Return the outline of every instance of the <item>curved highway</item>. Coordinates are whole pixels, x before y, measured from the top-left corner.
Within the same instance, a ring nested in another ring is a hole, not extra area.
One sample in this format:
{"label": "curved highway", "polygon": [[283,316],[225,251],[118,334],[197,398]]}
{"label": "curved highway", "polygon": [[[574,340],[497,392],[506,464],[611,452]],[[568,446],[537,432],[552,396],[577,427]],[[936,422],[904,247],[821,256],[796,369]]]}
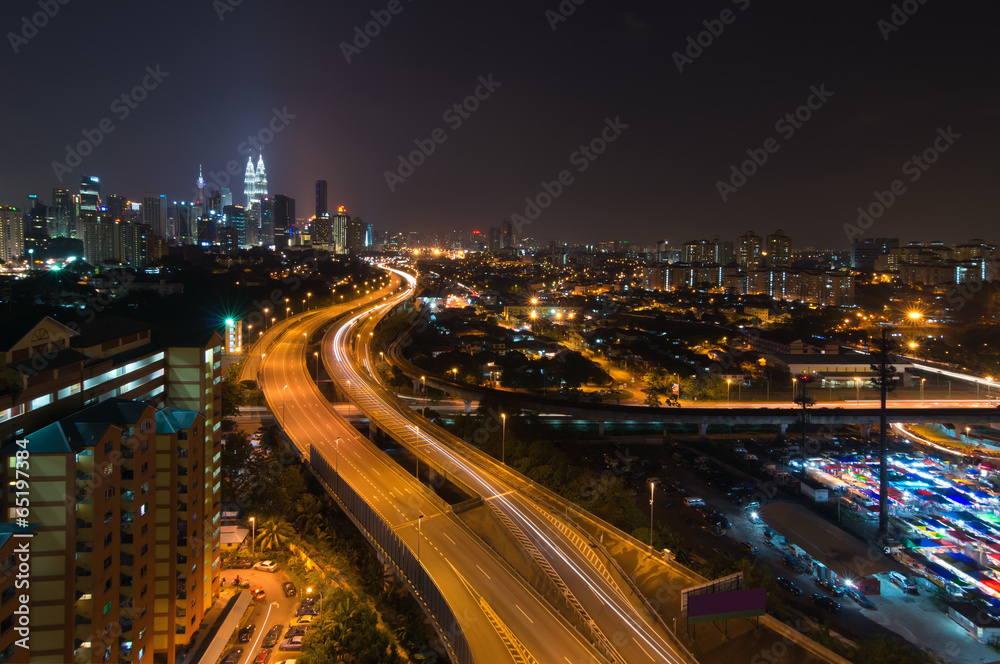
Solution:
{"label": "curved highway", "polygon": [[[568,664],[588,664],[600,662],[595,649],[587,643],[473,533],[459,521],[439,498],[409,475],[346,422],[319,392],[305,361],[308,341],[333,317],[349,306],[329,308],[295,322],[267,352],[262,377],[266,399],[289,437],[308,459],[310,445],[319,449],[344,479],[394,530],[415,553],[457,617],[477,662],[564,662]],[[370,308],[380,309],[410,297],[410,290],[388,297],[401,284],[400,276],[393,276],[391,285],[365,299]],[[352,320],[369,315],[366,310],[352,316]]]}
{"label": "curved highway", "polygon": [[[475,491],[529,540],[531,545],[542,555],[577,602],[582,614],[603,638],[603,645],[616,661],[631,664],[646,662],[693,662],[693,658],[639,606],[633,604],[634,598],[623,590],[581,537],[559,518],[501,479],[494,470],[481,465],[479,460],[465,457],[421,428],[422,419],[384,390],[366,374],[374,374],[367,343],[380,316],[364,312],[351,315],[336,325],[324,338],[323,357],[330,375],[348,390],[350,399],[377,425],[424,458],[431,459],[465,485]],[[411,275],[393,270],[397,276],[415,282]],[[353,345],[361,355],[355,363]]]}

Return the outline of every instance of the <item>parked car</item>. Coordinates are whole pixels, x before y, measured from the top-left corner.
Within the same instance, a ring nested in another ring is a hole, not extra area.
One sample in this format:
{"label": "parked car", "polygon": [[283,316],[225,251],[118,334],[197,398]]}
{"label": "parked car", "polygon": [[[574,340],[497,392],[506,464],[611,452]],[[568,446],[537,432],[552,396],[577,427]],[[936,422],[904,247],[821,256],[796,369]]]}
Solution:
{"label": "parked car", "polygon": [[238,664],[245,649],[238,647],[231,649],[226,655],[224,659],[222,660],[222,664]]}
{"label": "parked car", "polygon": [[868,609],[876,609],[875,605],[863,594],[853,589],[849,589],[845,591],[845,595],[854,601],[862,607]]}
{"label": "parked car", "polygon": [[282,587],[284,593],[286,597],[292,597],[296,595],[297,591],[294,584],[290,581],[284,583]]}
{"label": "parked car", "polygon": [[284,636],[286,640],[295,636],[303,636],[306,632],[308,628],[307,626],[290,626]]}
{"label": "parked car", "polygon": [[313,616],[318,615],[318,613],[314,607],[312,606],[301,605],[295,612],[295,617],[308,615]]}
{"label": "parked car", "polygon": [[292,622],[292,626],[308,626],[313,620],[315,616],[313,615],[300,615],[295,618]]}
{"label": "parked car", "polygon": [[316,602],[316,598],[309,595],[303,597],[300,602],[302,606],[313,606]]}
{"label": "parked car", "polygon": [[816,578],[814,581],[815,585],[826,591],[832,595],[840,597],[844,595],[845,589],[843,586],[837,585],[827,580]]}
{"label": "parked car", "polygon": [[898,572],[889,572],[888,575],[891,581],[901,588],[906,594],[919,594],[916,585],[906,576]]}
{"label": "parked car", "polygon": [[811,597],[812,602],[824,610],[834,613],[839,613],[841,608],[840,604],[831,598],[824,595],[816,594],[812,594]]}
{"label": "parked car", "polygon": [[249,623],[239,631],[238,638],[238,642],[245,643],[250,641],[255,631],[256,627],[255,623]]}
{"label": "parked car", "polygon": [[282,641],[279,647],[279,650],[290,651],[300,651],[302,648],[302,636],[293,636]]}
{"label": "parked car", "polygon": [[266,664],[266,663],[270,656],[272,651],[270,648],[264,648],[259,651],[256,657],[253,661],[253,664]]}
{"label": "parked car", "polygon": [[250,559],[243,558],[238,559],[234,559],[226,563],[226,567],[232,569],[249,569],[254,565]]}
{"label": "parked car", "polygon": [[740,541],[738,544],[741,550],[751,555],[756,555],[758,552],[758,547],[754,546],[754,545],[747,541]]}
{"label": "parked car", "polygon": [[272,572],[276,572],[278,569],[277,563],[271,560],[266,560],[257,563],[253,565],[253,569],[261,571]]}
{"label": "parked car", "polygon": [[781,588],[797,596],[803,595],[802,589],[789,579],[784,577],[776,577],[775,580],[776,584]]}
{"label": "parked car", "polygon": [[283,627],[280,623],[272,627],[265,636],[262,643],[262,647],[270,648],[275,646],[281,638]]}
{"label": "parked car", "polygon": [[250,591],[252,596],[255,601],[262,601],[266,599],[266,593],[262,586],[254,586]]}
{"label": "parked car", "polygon": [[702,498],[698,497],[684,497],[684,505],[689,507],[698,506],[705,506],[705,502]]}
{"label": "parked car", "polygon": [[793,556],[786,554],[782,560],[783,565],[796,572],[802,572],[803,568],[802,564]]}
{"label": "parked car", "polygon": [[293,658],[291,659],[282,660],[280,661],[272,663],[274,664],[297,664],[297,659]]}

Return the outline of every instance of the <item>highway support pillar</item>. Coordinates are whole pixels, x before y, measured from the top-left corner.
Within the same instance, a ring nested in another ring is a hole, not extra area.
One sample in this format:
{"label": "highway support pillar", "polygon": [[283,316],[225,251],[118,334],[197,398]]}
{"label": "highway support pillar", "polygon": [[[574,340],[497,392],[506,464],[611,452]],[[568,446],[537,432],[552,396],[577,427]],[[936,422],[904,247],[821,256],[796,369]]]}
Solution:
{"label": "highway support pillar", "polygon": [[699,436],[704,439],[707,435],[708,427],[708,423],[699,423]]}
{"label": "highway support pillar", "polygon": [[471,404],[472,404],[471,400],[466,399],[465,401],[464,399],[464,413],[466,414],[470,414],[471,412]]}
{"label": "highway support pillar", "polygon": [[783,437],[785,436],[787,432],[788,426],[787,424],[779,424],[778,426],[779,434],[782,438]]}
{"label": "highway support pillar", "polygon": [[597,422],[598,428],[598,436],[600,437],[604,437],[605,433],[605,422],[601,421]]}

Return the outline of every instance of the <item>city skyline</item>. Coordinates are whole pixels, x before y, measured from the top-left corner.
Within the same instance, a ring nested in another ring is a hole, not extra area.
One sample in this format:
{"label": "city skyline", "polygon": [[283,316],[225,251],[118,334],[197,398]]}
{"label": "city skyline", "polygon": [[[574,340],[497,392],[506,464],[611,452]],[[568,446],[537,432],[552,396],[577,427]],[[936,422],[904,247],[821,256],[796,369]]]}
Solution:
{"label": "city skyline", "polygon": [[[564,170],[573,181],[531,222],[531,236],[589,243],[603,239],[610,219],[621,235],[667,237],[678,244],[691,223],[731,237],[750,229],[794,228],[802,246],[846,247],[850,225],[898,180],[902,188],[871,232],[928,241],[941,238],[943,227],[962,239],[988,236],[996,211],[988,192],[990,166],[997,144],[995,92],[981,84],[995,67],[997,54],[986,50],[988,22],[945,6],[924,5],[894,18],[893,4],[830,8],[818,19],[808,8],[769,8],[742,0],[713,7],[667,8],[639,2],[623,8],[595,1],[564,15],[555,7],[514,5],[497,12],[453,4],[426,8],[405,3],[367,38],[362,29],[384,8],[358,4],[274,13],[267,5],[181,2],[167,10],[115,2],[87,9],[68,3],[31,38],[11,43],[10,85],[15,89],[52,76],[89,27],[115,29],[134,56],[122,62],[109,48],[92,49],[93,84],[66,78],[62,90],[73,97],[72,113],[51,130],[52,110],[13,109],[10,123],[19,128],[7,148],[21,160],[0,185],[2,204],[17,204],[26,192],[47,191],[93,172],[135,194],[158,188],[171,200],[193,199],[192,171],[202,163],[207,185],[238,190],[248,152],[267,151],[272,190],[307,202],[317,178],[330,182],[331,199],[386,229],[428,232],[496,225],[524,211]],[[305,49],[280,49],[269,39],[244,49],[245,32],[264,22],[300,37]],[[183,51],[131,27],[156,20],[165,35],[180,29],[205,47]],[[594,160],[579,151],[617,119],[622,131]],[[208,80],[220,77],[240,94],[214,94],[204,103],[189,103]],[[934,146],[941,132],[957,137],[933,164],[905,166]],[[96,145],[67,172],[58,167],[88,134]],[[4,23],[16,29],[35,4],[3,8]],[[615,49],[590,49],[595,41],[616,44]],[[99,130],[105,117],[114,130]]]}

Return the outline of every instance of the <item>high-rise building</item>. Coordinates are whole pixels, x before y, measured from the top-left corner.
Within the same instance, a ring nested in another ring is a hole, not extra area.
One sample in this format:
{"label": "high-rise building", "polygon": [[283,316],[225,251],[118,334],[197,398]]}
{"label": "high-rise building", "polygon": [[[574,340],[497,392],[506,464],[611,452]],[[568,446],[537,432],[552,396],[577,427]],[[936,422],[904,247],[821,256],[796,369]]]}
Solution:
{"label": "high-rise building", "polygon": [[149,192],[144,192],[142,201],[143,223],[151,227],[154,234],[165,238],[167,237],[166,220],[166,202],[165,195],[156,195]]}
{"label": "high-rise building", "polygon": [[29,199],[34,201],[34,205],[26,210],[24,228],[25,250],[41,251],[47,248],[50,237],[49,230],[49,208],[38,200],[37,196],[30,196]]}
{"label": "high-rise building", "polygon": [[247,219],[247,210],[241,206],[226,206],[223,211],[226,227],[235,229],[235,242],[236,248],[248,246]]}
{"label": "high-rise building", "polygon": [[[19,340],[0,350],[3,364],[30,366],[34,355],[49,357],[44,371],[23,374],[22,393],[0,395],[0,418],[13,424],[3,430],[2,481],[13,481],[14,437],[27,439],[33,459],[33,503],[45,511],[32,546],[31,660],[64,662],[153,662],[153,650],[173,664],[176,648],[188,644],[218,592],[220,576],[218,563],[220,504],[219,486],[221,338],[217,332],[198,333],[152,330],[148,324],[112,316],[74,330],[49,318],[10,321]],[[14,494],[0,494],[0,512],[10,518]]]}
{"label": "high-rise building", "polygon": [[85,216],[89,213],[93,214],[96,213],[100,204],[101,190],[100,179],[96,176],[91,176],[81,175],[80,194],[80,206],[81,216]]}
{"label": "high-rise building", "polygon": [[222,188],[219,193],[221,200],[221,206],[224,207],[228,205],[233,205],[233,201],[232,194],[229,188]]}
{"label": "high-rise building", "polygon": [[114,220],[119,220],[123,222],[128,222],[128,213],[132,204],[125,197],[113,194],[111,194],[105,197],[102,207],[106,207],[107,214]]}
{"label": "high-rise building", "polygon": [[352,254],[356,254],[360,253],[364,250],[365,246],[364,242],[365,238],[365,225],[363,221],[360,217],[356,217],[348,223],[347,230],[347,253]]}
{"label": "high-rise building", "polygon": [[311,220],[309,232],[310,232],[311,242],[313,247],[327,249],[331,248],[332,244],[332,235],[331,220],[329,214],[325,214],[320,216],[314,216]]}
{"label": "high-rise building", "polygon": [[122,234],[121,229],[124,224],[116,223],[105,217],[98,217],[93,220],[84,220],[79,223],[78,234],[84,245],[84,257],[87,263],[95,266],[103,262],[122,262]]}
{"label": "high-rise building", "polygon": [[687,263],[721,264],[722,260],[720,246],[719,242],[707,240],[690,241],[683,246],[682,255],[682,262]]}
{"label": "high-rise building", "polygon": [[248,160],[245,172],[245,188],[244,193],[247,199],[247,209],[251,208],[260,202],[261,199],[268,196],[268,185],[265,167],[262,154],[261,152],[256,167],[254,167],[252,156],[248,156]]}
{"label": "high-rise building", "polygon": [[327,197],[327,181],[323,180],[317,180],[315,185],[316,191],[316,209],[315,214],[318,219],[328,214]]}
{"label": "high-rise building", "polygon": [[265,197],[260,201],[258,216],[258,243],[266,247],[271,246],[275,244],[274,233],[274,199],[270,197]]}
{"label": "high-rise building", "polygon": [[53,188],[53,200],[51,214],[54,222],[53,235],[58,236],[75,237],[75,227],[76,217],[72,194],[66,189]]}
{"label": "high-rise building", "polygon": [[152,229],[148,225],[142,224],[125,224],[118,224],[121,237],[121,259],[125,264],[138,269],[147,267],[150,263],[150,244],[153,237]]}
{"label": "high-rise building", "polygon": [[202,170],[202,166],[203,165],[199,164],[199,175],[196,181],[196,187],[198,191],[198,203],[204,203],[204,191],[206,183],[203,177]]}
{"label": "high-rise building", "polygon": [[22,213],[18,208],[10,206],[0,206],[0,260],[7,262],[23,255],[24,251],[24,221]]}
{"label": "high-rise building", "polygon": [[503,245],[503,239],[501,227],[496,226],[489,228],[487,246],[489,252],[494,253],[499,253]]}
{"label": "high-rise building", "polygon": [[515,248],[517,245],[517,240],[516,233],[512,221],[508,220],[505,220],[502,225],[502,230],[503,234],[502,239],[502,248]]}
{"label": "high-rise building", "polygon": [[367,249],[373,249],[375,245],[375,234],[374,227],[372,223],[365,223],[365,230],[364,247]]}
{"label": "high-rise building", "polygon": [[274,196],[273,207],[273,228],[274,246],[278,249],[283,249],[289,247],[295,221],[295,203],[294,199],[287,196],[278,194]]}
{"label": "high-rise building", "polygon": [[773,233],[767,236],[767,259],[766,264],[773,267],[789,267],[791,264],[791,240],[780,228]]}
{"label": "high-rise building", "polygon": [[764,239],[756,235],[753,231],[749,231],[744,235],[737,237],[736,256],[736,261],[739,266],[752,269],[756,268],[762,265],[763,261],[764,245]]}
{"label": "high-rise building", "polygon": [[868,238],[860,239],[856,238],[851,244],[851,267],[867,271],[873,271],[876,260],[881,256],[890,254],[891,250],[899,248],[899,238]]}
{"label": "high-rise building", "polygon": [[345,206],[340,205],[337,210],[337,213],[331,217],[332,239],[332,244],[334,247],[334,252],[338,254],[344,254],[348,252],[348,236],[349,232],[350,218]]}

